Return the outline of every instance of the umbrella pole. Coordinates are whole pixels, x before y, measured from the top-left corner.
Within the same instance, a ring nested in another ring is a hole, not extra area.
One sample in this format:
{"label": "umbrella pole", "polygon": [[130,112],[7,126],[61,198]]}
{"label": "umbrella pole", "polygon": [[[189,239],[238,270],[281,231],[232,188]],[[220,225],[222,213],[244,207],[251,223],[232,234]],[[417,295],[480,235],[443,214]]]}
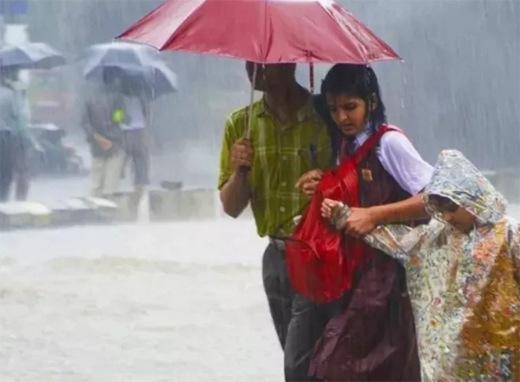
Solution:
{"label": "umbrella pole", "polygon": [[309,63],[309,75],[310,93],[313,94],[314,94],[314,65],[311,61],[311,63]]}
{"label": "umbrella pole", "polygon": [[251,139],[252,126],[252,117],[254,98],[254,94],[257,75],[258,65],[257,63],[254,63],[253,74],[251,83],[251,87],[250,102],[248,115],[247,120],[247,126],[246,137],[247,139]]}

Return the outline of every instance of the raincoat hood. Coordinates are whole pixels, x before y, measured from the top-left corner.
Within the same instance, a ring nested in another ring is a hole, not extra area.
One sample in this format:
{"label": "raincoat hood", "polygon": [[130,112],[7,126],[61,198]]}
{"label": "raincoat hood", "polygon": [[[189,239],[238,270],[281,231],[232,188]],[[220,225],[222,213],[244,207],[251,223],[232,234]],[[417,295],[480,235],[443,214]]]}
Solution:
{"label": "raincoat hood", "polygon": [[433,204],[429,202],[429,196],[435,195],[447,198],[453,202],[476,216],[478,224],[494,224],[504,218],[507,206],[507,201],[494,187],[464,155],[458,151],[454,150],[445,150],[440,153],[430,183],[427,185],[423,194],[427,211],[433,216],[439,215],[439,211],[437,211]]}

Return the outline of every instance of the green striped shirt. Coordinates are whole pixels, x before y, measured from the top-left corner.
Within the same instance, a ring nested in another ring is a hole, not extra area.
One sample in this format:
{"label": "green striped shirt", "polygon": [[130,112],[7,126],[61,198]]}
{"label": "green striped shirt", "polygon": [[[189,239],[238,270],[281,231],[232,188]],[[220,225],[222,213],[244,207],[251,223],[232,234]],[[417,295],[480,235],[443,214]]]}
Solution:
{"label": "green striped shirt", "polygon": [[[251,138],[255,154],[252,168],[248,175],[252,192],[251,205],[259,235],[282,237],[289,236],[295,227],[295,217],[300,216],[310,199],[295,188],[295,184],[301,175],[314,168],[328,168],[331,164],[331,147],[326,125],[315,111],[310,98],[308,103],[299,110],[295,118],[282,126],[268,111],[263,100],[254,102]],[[219,182],[218,186],[220,190],[233,174],[233,169],[230,157],[232,145],[239,139],[245,136],[246,130],[248,108],[244,108],[231,114],[226,123],[221,153]]]}

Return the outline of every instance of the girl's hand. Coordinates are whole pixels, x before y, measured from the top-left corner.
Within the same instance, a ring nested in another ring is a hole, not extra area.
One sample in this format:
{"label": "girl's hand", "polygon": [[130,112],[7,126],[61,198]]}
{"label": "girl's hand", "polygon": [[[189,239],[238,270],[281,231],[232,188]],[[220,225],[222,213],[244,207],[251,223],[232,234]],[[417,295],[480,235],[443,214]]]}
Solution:
{"label": "girl's hand", "polygon": [[358,238],[361,238],[370,233],[376,228],[377,223],[370,209],[366,208],[352,208],[351,213],[346,222],[345,228],[348,235]]}

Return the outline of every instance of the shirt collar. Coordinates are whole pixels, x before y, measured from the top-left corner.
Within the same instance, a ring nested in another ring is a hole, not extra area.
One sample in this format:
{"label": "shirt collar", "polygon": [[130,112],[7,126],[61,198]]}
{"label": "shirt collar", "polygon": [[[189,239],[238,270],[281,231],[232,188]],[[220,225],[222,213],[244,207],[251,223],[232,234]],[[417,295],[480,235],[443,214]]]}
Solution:
{"label": "shirt collar", "polygon": [[[312,100],[312,96],[309,94],[308,100],[297,112],[296,116],[299,123],[305,121],[308,117],[312,116],[314,112],[314,108]],[[274,118],[266,104],[263,97],[259,102],[257,112],[257,116],[260,117],[270,116]]]}
{"label": "shirt collar", "polygon": [[371,127],[369,123],[367,123],[364,129],[357,134],[355,138],[356,145],[358,148],[362,146],[368,139],[372,134],[372,132]]}

